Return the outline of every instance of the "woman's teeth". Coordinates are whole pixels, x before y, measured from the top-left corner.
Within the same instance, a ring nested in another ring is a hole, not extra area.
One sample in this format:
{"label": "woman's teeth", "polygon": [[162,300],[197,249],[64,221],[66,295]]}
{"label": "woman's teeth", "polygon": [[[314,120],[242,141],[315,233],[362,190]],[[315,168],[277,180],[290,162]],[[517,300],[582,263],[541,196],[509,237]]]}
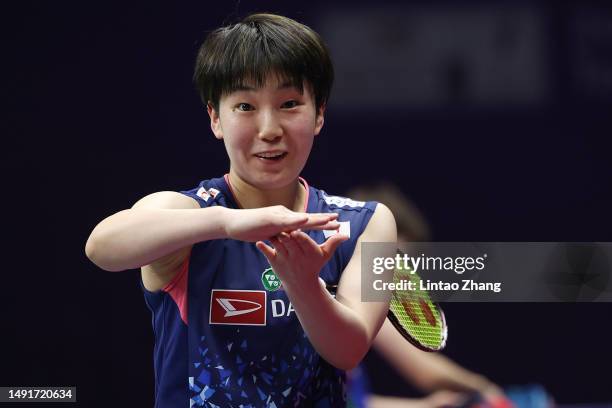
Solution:
{"label": "woman's teeth", "polygon": [[274,153],[264,153],[256,154],[256,157],[264,159],[273,160],[277,160],[283,157],[288,153],[285,152],[278,152]]}

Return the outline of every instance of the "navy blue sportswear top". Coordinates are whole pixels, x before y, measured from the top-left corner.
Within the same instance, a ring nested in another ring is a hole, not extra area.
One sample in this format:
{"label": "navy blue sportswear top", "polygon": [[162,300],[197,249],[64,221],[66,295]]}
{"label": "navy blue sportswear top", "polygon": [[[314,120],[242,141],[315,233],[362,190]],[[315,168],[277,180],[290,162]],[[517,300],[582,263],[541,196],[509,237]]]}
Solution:
{"label": "navy blue sportswear top", "polygon": [[[155,338],[154,357],[155,379],[155,408],[198,407],[269,407],[302,406],[333,407],[346,405],[344,372],[330,365],[316,351],[305,334],[287,297],[265,257],[252,243],[228,239],[220,239],[197,243],[173,280],[160,291],[152,293],[143,287],[146,303],[152,313]],[[309,186],[301,179],[308,192],[306,213],[337,212],[342,226],[340,232],[349,234],[351,238],[340,245],[329,262],[321,269],[320,276],[326,283],[337,284],[354,251],[357,240],[364,230],[376,207],[376,202],[360,202],[341,197],[327,195],[324,191]],[[232,193],[227,176],[200,182],[198,187],[182,193],[197,200],[201,207],[219,206],[239,208]],[[319,245],[335,232],[330,231],[305,231]]]}

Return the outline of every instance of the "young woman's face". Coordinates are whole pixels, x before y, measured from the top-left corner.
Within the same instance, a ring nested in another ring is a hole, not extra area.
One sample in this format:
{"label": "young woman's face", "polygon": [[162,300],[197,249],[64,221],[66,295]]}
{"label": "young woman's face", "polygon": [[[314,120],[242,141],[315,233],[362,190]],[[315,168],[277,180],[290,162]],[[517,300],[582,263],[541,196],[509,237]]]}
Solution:
{"label": "young woman's face", "polygon": [[303,92],[288,84],[279,82],[275,77],[270,77],[262,88],[248,87],[220,97],[218,113],[209,103],[208,111],[211,118],[211,127],[216,137],[224,141],[231,165],[231,173],[253,186],[264,189],[282,188],[295,181],[304,167],[311,150],[314,138],[320,131],[323,125],[323,108],[317,113],[313,96],[310,87],[305,82]]}

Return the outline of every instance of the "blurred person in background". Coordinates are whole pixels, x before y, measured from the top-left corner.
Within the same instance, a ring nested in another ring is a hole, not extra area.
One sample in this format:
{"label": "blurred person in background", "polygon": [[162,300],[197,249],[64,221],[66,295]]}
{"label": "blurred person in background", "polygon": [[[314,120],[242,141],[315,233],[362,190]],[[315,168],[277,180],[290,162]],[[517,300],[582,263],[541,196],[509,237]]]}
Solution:
{"label": "blurred person in background", "polygon": [[[410,344],[394,327],[387,318],[372,345],[377,351],[400,375],[403,380],[412,384],[428,395],[422,398],[406,398],[369,394],[367,376],[363,364],[352,371],[349,378],[349,407],[386,408],[402,407],[425,408],[471,406],[473,402],[477,402],[479,406],[508,407],[514,406],[505,396],[501,388],[482,375],[469,371],[442,354],[422,351]],[[431,240],[430,228],[421,212],[394,184],[384,182],[372,185],[365,185],[356,187],[347,192],[346,196],[359,201],[367,201],[375,197],[390,208],[396,218],[398,242],[422,242]]]}

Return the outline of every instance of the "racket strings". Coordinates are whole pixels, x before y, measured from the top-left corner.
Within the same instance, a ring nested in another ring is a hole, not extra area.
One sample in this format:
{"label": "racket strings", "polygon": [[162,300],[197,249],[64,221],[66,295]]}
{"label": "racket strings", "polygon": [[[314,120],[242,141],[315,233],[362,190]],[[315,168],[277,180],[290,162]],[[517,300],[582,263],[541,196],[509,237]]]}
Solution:
{"label": "racket strings", "polygon": [[394,276],[394,281],[396,284],[402,281],[408,281],[412,282],[413,290],[394,291],[390,304],[390,309],[401,326],[414,341],[424,348],[432,350],[437,350],[441,349],[445,341],[445,330],[443,317],[440,312],[438,307],[432,302],[426,290],[421,290],[419,285],[420,277],[409,270],[396,269]]}

